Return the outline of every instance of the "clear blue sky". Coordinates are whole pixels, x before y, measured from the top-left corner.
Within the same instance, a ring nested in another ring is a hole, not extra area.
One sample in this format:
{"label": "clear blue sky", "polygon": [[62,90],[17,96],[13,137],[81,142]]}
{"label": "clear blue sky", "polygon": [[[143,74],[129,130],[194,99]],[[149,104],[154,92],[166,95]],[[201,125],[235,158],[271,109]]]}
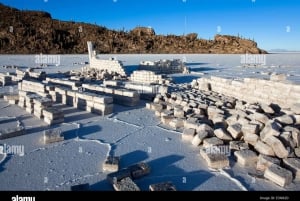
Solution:
{"label": "clear blue sky", "polygon": [[239,34],[247,38],[255,39],[260,47],[267,50],[276,49],[300,50],[300,0],[0,0],[1,3],[21,9],[34,10],[42,10],[51,13],[53,18],[63,20],[72,20],[82,22],[95,23],[114,29],[122,29],[129,30],[137,26],[150,26],[154,28],[157,34],[172,34],[181,35],[185,33],[197,32],[199,37],[207,39],[213,38],[216,33],[235,35]]}

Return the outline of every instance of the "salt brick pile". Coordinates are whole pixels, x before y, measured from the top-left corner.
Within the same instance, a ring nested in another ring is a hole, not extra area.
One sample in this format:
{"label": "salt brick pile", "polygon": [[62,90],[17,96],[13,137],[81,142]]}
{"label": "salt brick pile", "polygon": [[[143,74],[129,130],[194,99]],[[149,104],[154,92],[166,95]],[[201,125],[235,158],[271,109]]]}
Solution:
{"label": "salt brick pile", "polygon": [[95,57],[92,57],[90,60],[90,68],[100,71],[103,70],[107,71],[109,73],[116,73],[122,76],[126,76],[126,75],[122,62],[117,60],[105,60],[99,59]]}
{"label": "salt brick pile", "polygon": [[107,115],[112,113],[113,111],[113,98],[108,96],[99,95],[94,93],[82,92],[74,91],[69,88],[65,87],[58,87],[56,86],[54,90],[50,89],[49,93],[51,96],[53,101],[67,105],[72,106],[75,108],[102,115]]}
{"label": "salt brick pile", "polygon": [[151,71],[160,74],[169,74],[184,73],[188,73],[188,69],[185,65],[180,59],[175,59],[173,60],[161,60],[153,62],[149,61],[145,61],[141,62],[138,68],[138,70],[142,70]]}
{"label": "salt brick pile", "polygon": [[[10,97],[11,101],[23,108],[29,113],[34,115],[39,118],[44,120],[48,124],[50,125],[62,123],[64,122],[64,115],[62,110],[57,108],[52,106],[54,102],[72,106],[76,108],[102,115],[107,115],[113,113],[113,99],[112,97],[100,95],[92,93],[82,92],[72,90],[71,88],[77,88],[77,82],[67,82],[66,80],[52,79],[47,79],[46,84],[39,82],[24,80],[18,84],[19,92],[18,98]],[[71,87],[64,87],[69,86]]]}
{"label": "salt brick pile", "polygon": [[81,82],[68,80],[64,79],[50,78],[46,78],[46,82],[50,84],[54,84],[53,85],[57,84],[61,86],[62,84],[62,86],[71,87],[72,90],[78,90],[78,86],[79,87],[81,86]]}
{"label": "salt brick pile", "polygon": [[162,75],[155,74],[154,72],[150,71],[141,70],[139,71],[134,71],[131,75],[129,79],[133,82],[135,82],[147,84],[164,84],[165,82],[165,81]]}
{"label": "salt brick pile", "polygon": [[[60,109],[53,107],[53,102],[50,98],[46,97],[43,97],[38,94],[31,92],[21,91],[20,89],[19,94],[19,101],[18,105],[23,108],[29,113],[32,114],[38,118],[44,120],[44,122],[48,124],[48,125],[52,125],[62,123],[64,122],[64,115],[62,111]],[[24,86],[23,89],[27,89]]]}
{"label": "salt brick pile", "polygon": [[[290,184],[294,180],[299,180],[300,162],[300,109],[298,108],[300,98],[298,90],[299,85],[286,84],[273,81],[251,79],[247,79],[243,82],[228,80],[214,77],[210,79],[203,78],[192,82],[192,88],[191,85],[182,86],[179,91],[157,95],[153,103],[148,103],[146,107],[154,111],[156,116],[160,118],[162,123],[167,126],[183,132],[182,137],[183,141],[189,142],[194,146],[200,147],[200,155],[207,163],[210,168],[223,168],[229,166],[228,156],[220,151],[215,151],[225,146],[229,146],[231,152],[235,157],[238,164],[244,167],[253,168],[264,173],[264,177],[279,185],[284,187]],[[249,98],[249,102],[243,101]]]}
{"label": "salt brick pile", "polygon": [[83,84],[82,87],[88,91],[95,93],[106,95],[113,97],[113,99],[114,103],[127,106],[135,106],[139,103],[140,99],[140,95],[135,91],[127,89],[115,87],[103,86],[88,84]]}
{"label": "salt brick pile", "polygon": [[29,73],[27,71],[23,71],[19,69],[16,69],[16,81],[21,81],[25,79],[29,78]]}
{"label": "salt brick pile", "polygon": [[254,103],[259,102],[267,104],[277,104],[284,108],[291,108],[295,112],[300,112],[300,85],[296,85],[288,82],[280,75],[272,75],[270,80],[266,80],[253,78],[246,78],[241,81],[216,77],[207,78],[203,78],[193,81],[192,86],[201,90],[206,90],[210,89],[212,91],[229,96],[234,97],[240,100],[243,100],[249,103]]}
{"label": "salt brick pile", "polygon": [[6,74],[2,73],[0,73],[0,85],[1,83],[3,87],[4,86],[11,85],[12,83],[12,77]]}
{"label": "salt brick pile", "polygon": [[126,79],[127,75],[126,77],[123,72],[120,74],[116,72],[111,72],[105,69],[97,69],[87,66],[82,68],[81,72],[75,72],[71,73],[72,77],[70,78],[79,80],[81,79],[88,80],[122,80]]}

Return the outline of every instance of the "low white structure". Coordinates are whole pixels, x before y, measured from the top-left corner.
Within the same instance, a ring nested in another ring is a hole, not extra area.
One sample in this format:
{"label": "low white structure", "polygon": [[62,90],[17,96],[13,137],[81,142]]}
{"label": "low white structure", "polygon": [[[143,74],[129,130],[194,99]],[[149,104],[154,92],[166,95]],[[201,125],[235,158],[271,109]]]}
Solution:
{"label": "low white structure", "polygon": [[98,57],[95,50],[93,49],[93,45],[91,41],[88,41],[87,43],[88,47],[88,51],[89,57],[90,68],[93,68],[97,70],[105,70],[111,73],[115,72],[123,76],[127,76],[126,75],[122,62],[118,60],[116,60],[112,58],[108,60],[106,60],[98,58]]}
{"label": "low white structure", "polygon": [[152,71],[158,74],[172,74],[181,73],[188,74],[189,72],[188,67],[186,67],[184,62],[179,59],[167,60],[163,59],[165,60],[159,60],[154,62],[150,61],[144,61],[140,62],[139,69],[139,70],[143,70]]}

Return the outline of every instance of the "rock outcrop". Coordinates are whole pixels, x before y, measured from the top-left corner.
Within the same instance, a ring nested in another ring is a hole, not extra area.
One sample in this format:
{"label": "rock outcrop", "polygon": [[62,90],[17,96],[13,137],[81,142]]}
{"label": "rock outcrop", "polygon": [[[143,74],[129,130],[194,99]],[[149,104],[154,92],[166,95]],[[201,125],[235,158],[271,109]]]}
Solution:
{"label": "rock outcrop", "polygon": [[266,53],[265,51],[258,48],[256,42],[233,36],[221,35],[216,35],[214,40],[210,40],[200,39],[196,33],[188,34],[184,36],[168,35],[156,35],[153,28],[138,27],[130,31],[120,30],[110,30],[104,27],[92,24],[61,21],[53,19],[49,13],[36,11],[22,11],[14,8],[8,7],[0,3],[0,54],[40,54],[38,53],[56,54],[87,53],[86,41],[94,41],[96,50],[100,53],[217,53],[225,54],[230,53],[244,53],[255,54]]}

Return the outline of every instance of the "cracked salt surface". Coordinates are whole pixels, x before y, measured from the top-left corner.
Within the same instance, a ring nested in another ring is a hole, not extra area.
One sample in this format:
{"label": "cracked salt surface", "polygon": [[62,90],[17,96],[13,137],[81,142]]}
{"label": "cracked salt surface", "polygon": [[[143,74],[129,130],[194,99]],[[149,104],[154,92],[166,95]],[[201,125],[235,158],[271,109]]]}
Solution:
{"label": "cracked salt surface", "polygon": [[[65,136],[65,141],[48,145],[44,145],[41,140],[43,136],[43,130],[50,128],[41,121],[33,117],[17,106],[8,106],[6,102],[0,99],[0,116],[6,116],[17,119],[27,128],[27,135],[1,140],[1,144],[22,144],[25,148],[25,155],[21,157],[17,155],[0,155],[0,190],[70,190],[71,186],[84,183],[89,183],[92,190],[113,190],[112,186],[106,181],[106,173],[102,173],[102,164],[108,155],[121,156],[121,168],[143,161],[149,163],[152,172],[147,176],[135,181],[142,190],[148,190],[150,184],[168,181],[172,181],[178,190],[250,190],[285,190],[268,181],[250,176],[244,168],[240,167],[231,160],[231,168],[222,171],[209,169],[199,154],[199,149],[181,140],[181,133],[161,126],[159,121],[152,112],[144,108],[145,104],[143,101],[139,106],[131,108],[115,105],[113,114],[103,117],[68,107],[63,107],[66,115],[66,121],[60,126],[50,127],[55,129],[60,128]],[[154,60],[166,58],[181,58],[185,56],[192,69],[208,74],[204,76],[214,75],[229,76],[264,76],[251,72],[256,71],[268,72],[271,68],[254,68],[245,69],[239,67],[240,55],[170,55],[119,55],[118,59],[123,60],[125,65],[137,65],[140,60]],[[289,67],[274,68],[270,70],[287,72],[292,75],[288,79],[299,81],[299,58],[293,54],[289,56],[273,55],[267,55],[267,64],[278,66],[284,64]],[[63,58],[61,67],[46,67],[45,70],[49,72],[56,72],[62,69],[69,70],[75,68],[81,69],[81,66],[73,66],[74,59],[79,62],[88,60],[87,55],[68,55]],[[0,66],[9,64],[34,66],[34,56],[0,56]],[[286,190],[299,190],[299,184],[292,183]],[[175,79],[179,78],[186,81],[189,77],[175,75]],[[0,93],[7,88],[0,88]],[[102,58],[110,57],[106,55]],[[194,78],[198,76],[190,75]]]}

